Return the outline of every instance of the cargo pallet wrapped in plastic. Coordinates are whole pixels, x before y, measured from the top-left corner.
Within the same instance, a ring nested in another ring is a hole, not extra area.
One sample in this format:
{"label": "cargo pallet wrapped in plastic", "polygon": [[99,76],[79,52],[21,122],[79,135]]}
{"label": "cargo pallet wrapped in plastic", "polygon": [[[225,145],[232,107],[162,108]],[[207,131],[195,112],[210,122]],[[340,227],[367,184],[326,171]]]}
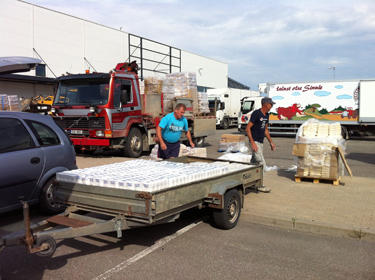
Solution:
{"label": "cargo pallet wrapped in plastic", "polygon": [[330,180],[336,185],[338,184],[340,179],[344,174],[343,161],[339,154],[339,148],[345,153],[345,141],[342,136],[340,123],[337,122],[333,123],[321,122],[315,119],[310,119],[301,125],[297,133],[292,153],[294,155],[297,166],[296,181],[300,181],[301,178],[321,179]]}

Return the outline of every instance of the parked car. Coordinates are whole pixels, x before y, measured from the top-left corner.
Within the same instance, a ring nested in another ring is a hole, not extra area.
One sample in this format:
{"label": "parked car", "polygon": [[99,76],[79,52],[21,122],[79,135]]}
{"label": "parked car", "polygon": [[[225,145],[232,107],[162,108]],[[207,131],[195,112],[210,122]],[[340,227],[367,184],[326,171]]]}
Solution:
{"label": "parked car", "polygon": [[64,131],[53,120],[50,116],[20,112],[0,111],[0,213],[2,213],[22,207],[21,200],[26,201],[31,205],[39,202],[41,209],[48,214],[54,214],[63,211],[55,206],[53,199],[54,195],[52,183],[57,172],[75,169],[77,169],[75,152],[71,141]]}

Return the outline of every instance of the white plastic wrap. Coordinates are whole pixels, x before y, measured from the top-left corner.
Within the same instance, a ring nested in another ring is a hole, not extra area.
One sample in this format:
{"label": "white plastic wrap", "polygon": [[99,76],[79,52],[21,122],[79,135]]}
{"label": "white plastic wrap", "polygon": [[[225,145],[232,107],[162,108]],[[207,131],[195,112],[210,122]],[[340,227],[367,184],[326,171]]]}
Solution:
{"label": "white plastic wrap", "polygon": [[210,163],[196,162],[187,164],[167,161],[159,161],[161,162],[139,159],[137,160],[127,161],[119,163],[69,171],[58,172],[56,176],[57,180],[62,182],[75,183],[102,187],[117,188],[139,191],[147,191],[152,192],[196,181],[219,176],[235,171],[247,168],[249,166],[237,163],[230,164],[217,162]]}

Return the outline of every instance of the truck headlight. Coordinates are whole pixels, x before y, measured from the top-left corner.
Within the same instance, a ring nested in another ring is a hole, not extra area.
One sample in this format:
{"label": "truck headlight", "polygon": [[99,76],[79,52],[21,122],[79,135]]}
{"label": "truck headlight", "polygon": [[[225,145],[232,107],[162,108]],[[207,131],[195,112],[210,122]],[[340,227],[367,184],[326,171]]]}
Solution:
{"label": "truck headlight", "polygon": [[104,131],[100,130],[99,130],[97,131],[96,132],[96,136],[99,137],[104,137]]}

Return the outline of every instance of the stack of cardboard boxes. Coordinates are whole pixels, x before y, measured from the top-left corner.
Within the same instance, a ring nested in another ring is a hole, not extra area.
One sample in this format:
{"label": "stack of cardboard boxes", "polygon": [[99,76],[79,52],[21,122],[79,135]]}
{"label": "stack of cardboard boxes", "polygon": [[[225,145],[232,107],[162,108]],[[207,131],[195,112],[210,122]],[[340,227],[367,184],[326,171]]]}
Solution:
{"label": "stack of cardboard boxes", "polygon": [[341,128],[339,123],[335,123],[331,124],[320,122],[314,119],[306,122],[299,128],[293,148],[292,154],[294,155],[297,165],[297,170],[296,177],[304,177],[318,179],[339,180],[343,173],[343,156],[345,148],[345,141],[341,135]]}
{"label": "stack of cardboard boxes", "polygon": [[223,151],[233,152],[237,152],[242,151],[246,148],[245,139],[245,135],[229,134],[223,134],[221,138],[221,140],[219,144],[219,152],[225,152]]}

